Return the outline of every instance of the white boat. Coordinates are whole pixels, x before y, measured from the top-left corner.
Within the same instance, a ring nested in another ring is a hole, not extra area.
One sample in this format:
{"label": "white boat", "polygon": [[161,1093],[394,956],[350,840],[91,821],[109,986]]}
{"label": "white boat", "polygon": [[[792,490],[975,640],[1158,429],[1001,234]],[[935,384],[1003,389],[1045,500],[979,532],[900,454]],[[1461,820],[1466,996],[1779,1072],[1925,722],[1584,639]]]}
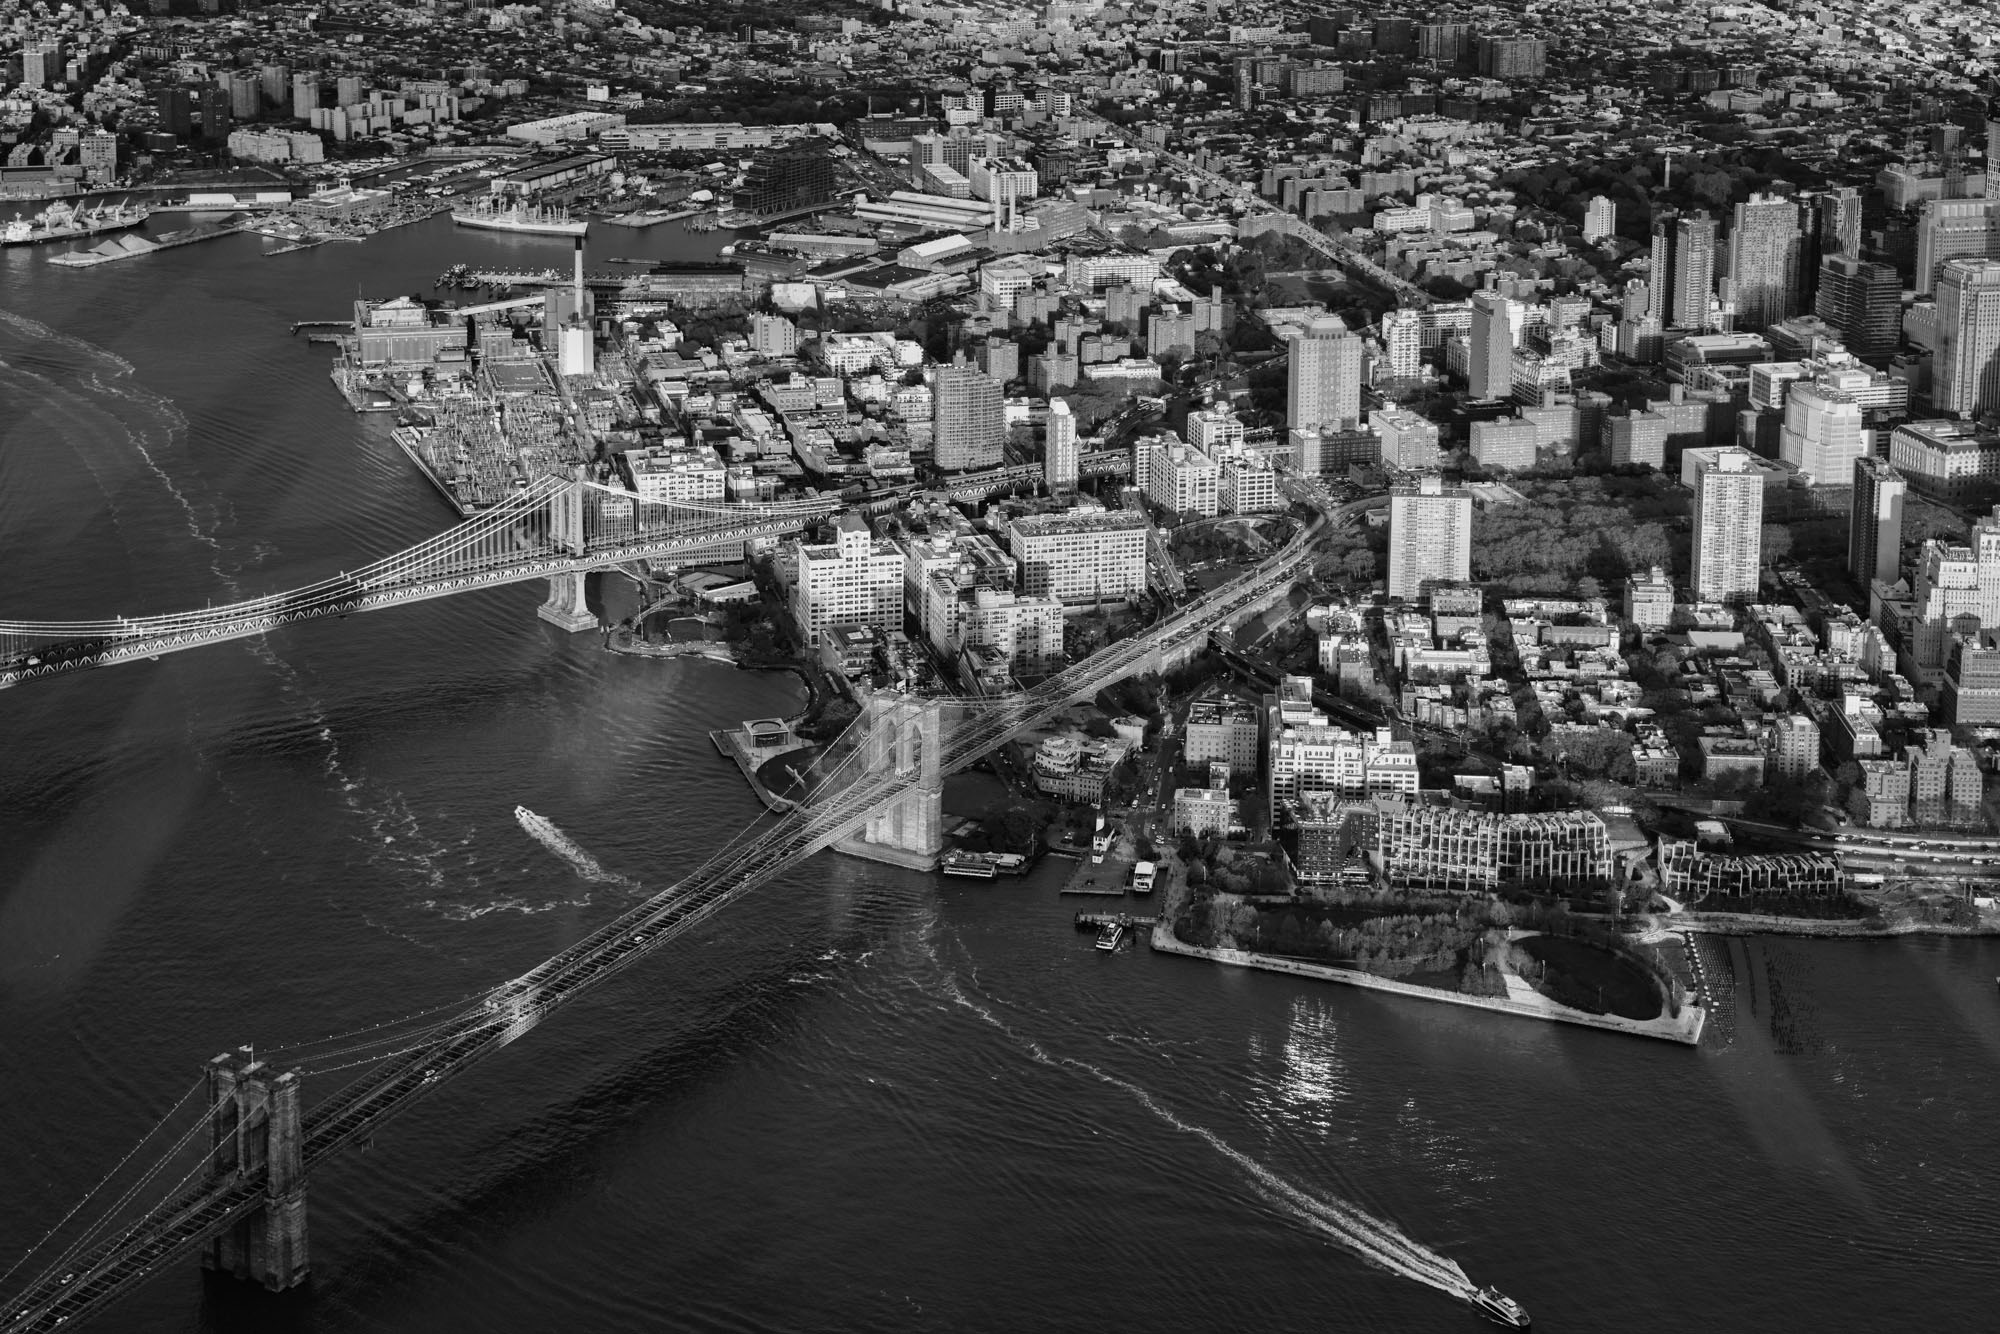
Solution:
{"label": "white boat", "polygon": [[1515,1328],[1529,1328],[1531,1323],[1529,1315],[1519,1303],[1489,1285],[1476,1290],[1467,1300],[1483,1313],[1496,1322]]}
{"label": "white boat", "polygon": [[581,237],[587,233],[588,220],[572,217],[565,211],[527,203],[519,199],[500,200],[487,196],[479,199],[468,208],[454,208],[451,215],[455,224],[471,228],[534,235]]}
{"label": "white boat", "polygon": [[1121,923],[1113,922],[1105,925],[1098,935],[1095,946],[1097,950],[1105,952],[1115,952],[1123,940],[1125,928]]}

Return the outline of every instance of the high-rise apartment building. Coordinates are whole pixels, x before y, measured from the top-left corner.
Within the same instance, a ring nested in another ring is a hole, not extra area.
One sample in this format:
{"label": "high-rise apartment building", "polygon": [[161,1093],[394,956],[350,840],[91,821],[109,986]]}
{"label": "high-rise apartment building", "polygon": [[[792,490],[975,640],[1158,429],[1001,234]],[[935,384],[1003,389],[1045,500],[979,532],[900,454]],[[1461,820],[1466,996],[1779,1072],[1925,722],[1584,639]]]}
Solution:
{"label": "high-rise apartment building", "polygon": [[1779,776],[1795,780],[1804,780],[1820,766],[1820,736],[1818,726],[1811,718],[1801,714],[1789,714],[1778,718],[1773,725],[1770,762],[1771,770]]}
{"label": "high-rise apartment building", "polygon": [[1849,572],[1865,590],[1873,581],[1894,584],[1900,573],[1900,543],[1906,482],[1884,459],[1865,455],[1855,460],[1850,515]]}
{"label": "high-rise apartment building", "polygon": [[60,42],[51,38],[28,39],[22,48],[23,87],[29,89],[45,88],[62,81],[64,70]]}
{"label": "high-rise apartment building", "polygon": [[1472,296],[1472,320],[1469,340],[1470,356],[1468,374],[1470,396],[1476,400],[1502,400],[1511,396],[1513,385],[1513,365],[1515,316],[1513,300],[1489,289]]}
{"label": "high-rise apartment building", "polygon": [[1901,279],[1891,265],[1863,261],[1846,255],[1828,255],[1821,260],[1815,306],[1816,316],[1839,331],[1844,346],[1856,356],[1869,361],[1883,361],[1895,352],[1901,333]]}
{"label": "high-rise apartment building", "polygon": [[1694,478],[1692,581],[1697,599],[1708,603],[1753,598],[1758,590],[1764,480],[1753,466],[1750,452],[1733,446],[1688,451]]}
{"label": "high-rise apartment building", "polygon": [[266,63],[259,68],[260,90],[265,104],[275,107],[282,108],[289,106],[291,74],[290,66],[278,63]]}
{"label": "high-rise apartment building", "polygon": [[1393,599],[1415,600],[1430,582],[1464,582],[1470,578],[1470,557],[1473,504],[1471,493],[1463,488],[1446,488],[1439,477],[1426,476],[1414,486],[1399,486],[1392,491],[1389,542],[1388,595]]}
{"label": "high-rise apartment building", "polygon": [[1044,481],[1050,493],[1076,489],[1078,477],[1079,451],[1077,421],[1067,401],[1061,397],[1050,400],[1045,434]]}
{"label": "high-rise apartment building", "polygon": [[1715,220],[1703,211],[1677,218],[1673,244],[1671,326],[1698,331],[1707,325],[1710,299],[1714,289],[1714,258],[1716,230]]}
{"label": "high-rise apartment building", "polygon": [[2000,199],[1958,200],[1924,200],[1917,226],[1917,252],[1914,290],[1921,296],[1934,292],[1946,263],[1957,258],[1985,259],[2000,258]]}
{"label": "high-rise apartment building", "polygon": [[937,368],[933,383],[933,449],[936,466],[949,471],[995,467],[1002,461],[1006,432],[1003,388],[985,373],[966,363],[961,352],[951,364]]}
{"label": "high-rise apartment building", "polygon": [[1479,37],[1477,44],[1478,69],[1481,74],[1498,79],[1517,79],[1540,78],[1545,74],[1547,49],[1544,39],[1524,36],[1496,35]]}
{"label": "high-rise apartment building", "polygon": [[1292,338],[1287,386],[1287,424],[1294,429],[1320,426],[1335,427],[1357,423],[1360,418],[1362,343],[1337,315],[1316,318]]}
{"label": "high-rise apartment building", "polygon": [[1735,288],[1738,328],[1754,332],[1796,313],[1794,292],[1797,281],[1801,239],[1797,205],[1790,198],[1753,193],[1746,203],[1736,205],[1730,237],[1730,272]]}
{"label": "high-rise apartment building", "polygon": [[1945,262],[1937,284],[1937,343],[1933,366],[1932,403],[1937,412],[1968,420],[2000,406],[2000,259],[1956,259]]}
{"label": "high-rise apartment building", "polygon": [[1862,204],[1858,187],[1843,186],[1824,193],[1819,197],[1818,206],[1820,232],[1819,247],[1822,257],[1837,256],[1858,259],[1861,253],[1862,219]]}
{"label": "high-rise apartment building", "polygon": [[1396,380],[1413,380],[1421,373],[1422,335],[1422,317],[1418,311],[1397,308],[1382,315],[1380,327],[1384,350],[1384,367],[1389,377]]}
{"label": "high-rise apartment building", "polygon": [[1674,230],[1678,215],[1670,210],[1663,210],[1655,216],[1651,230],[1650,269],[1648,279],[1648,302],[1641,314],[1650,317],[1663,326],[1672,321],[1674,282]]}
{"label": "high-rise apartment building", "polygon": [[1585,211],[1582,233],[1585,242],[1595,243],[1616,233],[1617,208],[1615,202],[1599,194],[1590,200]]}
{"label": "high-rise apartment building", "polygon": [[257,72],[246,69],[237,69],[228,74],[228,85],[230,112],[234,120],[240,122],[256,121],[261,116],[263,87],[262,80]]}
{"label": "high-rise apartment building", "polygon": [[179,139],[187,139],[192,133],[196,104],[189,88],[172,86],[160,88],[157,105],[159,128]]}
{"label": "high-rise apartment building", "polygon": [[291,115],[293,119],[310,120],[314,110],[319,107],[321,98],[321,84],[317,75],[309,73],[296,73],[291,80]]}
{"label": "high-rise apartment building", "polygon": [[200,90],[200,111],[204,138],[213,143],[220,144],[226,142],[232,125],[231,97],[228,91],[211,85]]}
{"label": "high-rise apartment building", "polygon": [[1985,161],[1985,197],[1990,200],[2000,200],[2000,98],[1987,101],[1985,135],[1986,152]]}
{"label": "high-rise apartment building", "polygon": [[1852,479],[1855,462],[1867,452],[1860,404],[1854,395],[1814,382],[1793,383],[1786,396],[1784,421],[1780,437],[1780,457],[1795,468],[1812,485],[1847,485]]}

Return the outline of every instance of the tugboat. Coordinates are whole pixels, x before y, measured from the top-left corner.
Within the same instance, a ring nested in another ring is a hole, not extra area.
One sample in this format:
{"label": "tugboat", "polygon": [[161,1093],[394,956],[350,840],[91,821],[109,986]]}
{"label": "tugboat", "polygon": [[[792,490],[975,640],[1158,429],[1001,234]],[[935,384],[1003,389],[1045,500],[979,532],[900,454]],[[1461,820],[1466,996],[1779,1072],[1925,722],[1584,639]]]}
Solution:
{"label": "tugboat", "polygon": [[1477,1289],[1467,1300],[1489,1318],[1498,1323],[1509,1327],[1525,1329],[1530,1327],[1531,1319],[1523,1307],[1516,1301],[1490,1285]]}

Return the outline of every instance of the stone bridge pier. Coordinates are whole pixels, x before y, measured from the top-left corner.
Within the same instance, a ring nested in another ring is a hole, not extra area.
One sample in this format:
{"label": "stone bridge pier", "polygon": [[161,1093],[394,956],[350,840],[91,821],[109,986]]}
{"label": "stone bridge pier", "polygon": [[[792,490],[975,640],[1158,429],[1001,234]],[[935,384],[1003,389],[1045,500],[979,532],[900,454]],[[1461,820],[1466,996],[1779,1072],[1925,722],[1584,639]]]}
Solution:
{"label": "stone bridge pier", "polygon": [[300,1130],[300,1083],[296,1072],[275,1073],[247,1048],[214,1057],[207,1065],[210,1143],[209,1175],[212,1181],[263,1175],[263,1204],[215,1235],[203,1248],[203,1266],[280,1292],[296,1286],[308,1279],[305,1181]]}
{"label": "stone bridge pier", "polygon": [[537,617],[572,633],[599,628],[599,620],[587,605],[587,571],[574,571],[549,577],[549,595],[547,600],[537,608]]}
{"label": "stone bridge pier", "polygon": [[941,743],[943,722],[940,701],[893,695],[871,695],[864,705],[864,760],[870,772],[914,775],[915,786],[873,813],[859,838],[845,840],[837,847],[852,854],[917,869],[933,869],[943,848]]}

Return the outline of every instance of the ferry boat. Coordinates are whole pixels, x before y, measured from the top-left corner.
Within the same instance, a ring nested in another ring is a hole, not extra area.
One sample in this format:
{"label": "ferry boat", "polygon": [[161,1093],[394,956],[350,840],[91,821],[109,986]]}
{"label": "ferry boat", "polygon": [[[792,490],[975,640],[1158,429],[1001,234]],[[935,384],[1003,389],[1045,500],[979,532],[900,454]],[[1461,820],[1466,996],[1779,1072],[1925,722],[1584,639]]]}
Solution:
{"label": "ferry boat", "polygon": [[941,857],[940,868],[944,875],[991,880],[995,874],[995,869],[991,861],[983,854],[952,851]]}
{"label": "ferry boat", "polygon": [[1142,895],[1149,894],[1154,890],[1156,868],[1154,862],[1142,861],[1134,864],[1132,878],[1132,889],[1135,894]]}
{"label": "ferry boat", "polygon": [[1126,928],[1121,922],[1111,922],[1101,928],[1095,944],[1097,950],[1105,952],[1115,952],[1122,942]]}
{"label": "ferry boat", "polygon": [[151,210],[143,205],[125,204],[82,210],[69,203],[59,200],[31,219],[14,219],[0,227],[0,245],[18,245],[70,240],[138,226],[148,218]]}
{"label": "ferry boat", "polygon": [[1494,1321],[1509,1327],[1526,1329],[1530,1327],[1531,1321],[1529,1315],[1519,1303],[1489,1285],[1478,1289],[1467,1299],[1480,1311]]}
{"label": "ferry boat", "polygon": [[564,211],[531,204],[519,199],[502,199],[486,196],[475,201],[470,207],[453,209],[451,214],[454,224],[471,228],[534,235],[581,237],[587,234],[588,220],[572,217]]}

